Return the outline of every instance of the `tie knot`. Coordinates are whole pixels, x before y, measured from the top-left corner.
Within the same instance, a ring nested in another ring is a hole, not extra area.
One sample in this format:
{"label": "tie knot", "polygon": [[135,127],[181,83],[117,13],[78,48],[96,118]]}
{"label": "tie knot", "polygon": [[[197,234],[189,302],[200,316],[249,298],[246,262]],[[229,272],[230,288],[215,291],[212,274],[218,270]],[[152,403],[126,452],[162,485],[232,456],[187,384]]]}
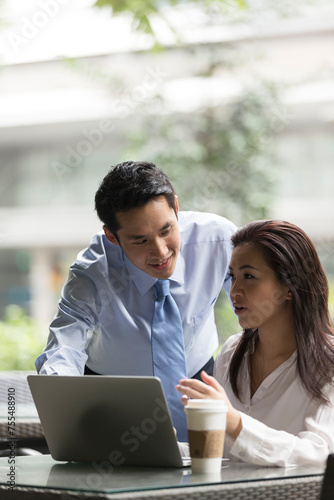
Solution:
{"label": "tie knot", "polygon": [[170,284],[168,279],[164,279],[166,280],[158,280],[154,285],[156,291],[156,295],[157,299],[159,299],[168,295],[169,293],[169,286]]}

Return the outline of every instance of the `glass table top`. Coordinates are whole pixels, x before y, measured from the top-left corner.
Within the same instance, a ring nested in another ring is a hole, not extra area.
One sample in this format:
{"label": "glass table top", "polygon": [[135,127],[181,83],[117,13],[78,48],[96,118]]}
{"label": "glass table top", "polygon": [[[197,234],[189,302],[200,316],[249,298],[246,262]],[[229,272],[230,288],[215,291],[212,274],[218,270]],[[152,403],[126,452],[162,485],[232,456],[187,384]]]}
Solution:
{"label": "glass table top", "polygon": [[[101,463],[86,464],[69,462],[55,462],[50,455],[39,455],[37,456],[24,456],[15,458],[15,468],[13,472],[15,476],[15,486],[21,486],[39,488],[48,488],[105,493],[128,492],[168,488],[176,488],[188,486],[257,481],[266,480],[294,478],[302,476],[317,476],[325,473],[323,468],[309,466],[284,468],[272,467],[261,467],[243,463],[223,462],[221,470],[218,474],[193,474],[190,467],[180,468],[162,468],[132,467],[128,466],[116,467],[107,462]],[[10,470],[10,465],[7,458],[0,458],[0,484],[7,485],[8,477]]]}

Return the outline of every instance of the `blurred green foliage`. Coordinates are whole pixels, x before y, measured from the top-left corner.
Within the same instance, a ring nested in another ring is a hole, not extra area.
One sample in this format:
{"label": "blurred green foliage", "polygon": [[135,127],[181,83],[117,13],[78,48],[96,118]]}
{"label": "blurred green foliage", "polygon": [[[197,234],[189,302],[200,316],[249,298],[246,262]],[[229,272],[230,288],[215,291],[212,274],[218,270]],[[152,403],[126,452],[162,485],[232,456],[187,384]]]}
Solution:
{"label": "blurred green foliage", "polygon": [[161,0],[97,0],[94,5],[97,7],[110,7],[113,14],[131,14],[133,19],[133,27],[135,30],[150,34],[155,34],[151,24],[151,15],[162,15],[162,7],[175,7],[185,5],[186,3],[199,5],[204,9],[216,8],[221,9],[228,5],[232,4],[241,9],[246,7],[246,3],[245,0],[191,0],[191,2],[186,0],[164,0],[162,3]]}
{"label": "blurred green foliage", "polygon": [[124,158],[139,158],[151,161],[167,172],[178,194],[180,209],[213,212],[228,218],[239,226],[251,220],[267,218],[274,195],[276,182],[276,160],[273,148],[273,139],[278,129],[283,129],[285,125],[278,90],[272,85],[258,82],[254,88],[247,90],[239,97],[227,104],[203,108],[193,113],[164,113],[164,104],[161,100],[161,112],[158,116],[143,109],[140,126],[135,126],[128,132],[128,148],[123,152]]}
{"label": "blurred green foliage", "polygon": [[218,332],[219,342],[220,345],[223,345],[227,338],[232,335],[243,330],[240,326],[236,315],[235,315],[230,302],[226,294],[223,291],[219,296],[216,303],[215,308],[215,318]]}
{"label": "blurred green foliage", "polygon": [[45,347],[45,336],[41,333],[47,330],[27,315],[23,309],[16,305],[11,305],[7,307],[5,316],[3,321],[0,321],[0,371],[21,370],[35,370],[34,362],[37,357]]}

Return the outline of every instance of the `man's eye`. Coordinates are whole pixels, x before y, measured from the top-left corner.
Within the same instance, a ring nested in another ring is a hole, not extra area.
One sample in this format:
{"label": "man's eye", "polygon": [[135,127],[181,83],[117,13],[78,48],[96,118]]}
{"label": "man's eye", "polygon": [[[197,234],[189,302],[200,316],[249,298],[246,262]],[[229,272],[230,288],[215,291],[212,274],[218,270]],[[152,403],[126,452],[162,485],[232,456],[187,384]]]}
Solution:
{"label": "man's eye", "polygon": [[169,234],[172,228],[172,226],[170,227],[164,231],[162,232],[162,236],[165,236]]}
{"label": "man's eye", "polygon": [[142,241],[138,241],[134,242],[134,245],[141,245],[147,242],[145,241],[147,240],[140,240]]}

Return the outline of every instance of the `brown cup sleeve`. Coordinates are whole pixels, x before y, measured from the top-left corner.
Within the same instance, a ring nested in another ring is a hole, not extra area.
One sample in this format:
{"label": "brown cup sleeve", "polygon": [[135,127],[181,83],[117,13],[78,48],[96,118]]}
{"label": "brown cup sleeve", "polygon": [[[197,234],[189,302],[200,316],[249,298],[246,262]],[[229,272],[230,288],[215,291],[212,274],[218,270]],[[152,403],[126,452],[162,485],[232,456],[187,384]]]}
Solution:
{"label": "brown cup sleeve", "polygon": [[196,431],[188,429],[188,436],[190,452],[190,456],[193,458],[217,458],[223,456],[223,450],[225,434],[225,430]]}

